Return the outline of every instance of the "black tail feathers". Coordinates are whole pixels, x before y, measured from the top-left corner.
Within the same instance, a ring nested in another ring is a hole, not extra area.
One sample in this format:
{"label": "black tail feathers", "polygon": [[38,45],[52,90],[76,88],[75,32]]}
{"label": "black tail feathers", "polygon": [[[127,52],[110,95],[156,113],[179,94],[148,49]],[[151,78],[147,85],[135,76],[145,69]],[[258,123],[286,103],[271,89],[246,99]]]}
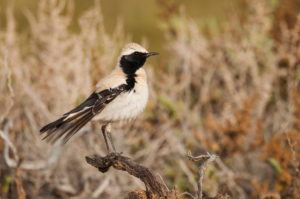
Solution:
{"label": "black tail feathers", "polygon": [[64,116],[57,120],[44,126],[40,131],[41,134],[47,134],[43,138],[43,140],[45,140],[51,143],[55,143],[59,138],[63,137],[63,142],[65,143],[77,132],[87,123],[92,119],[94,115],[91,110],[92,109],[88,109],[84,111],[80,111],[76,113],[69,113],[64,115]]}
{"label": "black tail feathers", "polygon": [[115,88],[111,88],[103,90],[98,93],[94,92],[82,103],[70,111],[65,114],[59,119],[45,126],[40,130],[41,134],[45,133],[45,137],[43,138],[52,143],[56,142],[59,138],[63,137],[63,142],[65,143],[77,132],[97,114],[101,112],[106,105],[116,98],[119,94],[123,92],[128,91],[128,84],[123,84]]}

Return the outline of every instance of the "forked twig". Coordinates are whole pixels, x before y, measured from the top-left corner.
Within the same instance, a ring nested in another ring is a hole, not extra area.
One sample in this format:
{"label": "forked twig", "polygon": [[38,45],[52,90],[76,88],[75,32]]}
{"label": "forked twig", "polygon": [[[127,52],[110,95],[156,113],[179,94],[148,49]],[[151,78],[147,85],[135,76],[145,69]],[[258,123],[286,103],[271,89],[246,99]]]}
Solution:
{"label": "forked twig", "polygon": [[203,173],[209,163],[215,160],[218,156],[217,156],[213,154],[209,154],[208,151],[206,155],[202,155],[196,156],[195,157],[191,155],[191,153],[190,151],[187,155],[188,159],[194,162],[200,162],[200,165],[198,171],[198,179],[197,186],[198,188],[196,197],[197,199],[201,199],[203,198],[202,189],[202,183],[204,174]]}

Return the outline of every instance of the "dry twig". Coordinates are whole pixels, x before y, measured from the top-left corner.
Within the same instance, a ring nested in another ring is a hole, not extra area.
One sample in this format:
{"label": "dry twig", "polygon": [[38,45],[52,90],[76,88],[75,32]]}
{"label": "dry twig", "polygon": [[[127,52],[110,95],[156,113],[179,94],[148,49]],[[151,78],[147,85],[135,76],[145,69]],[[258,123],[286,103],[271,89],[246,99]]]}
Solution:
{"label": "dry twig", "polygon": [[[14,168],[18,167],[19,158],[17,150],[18,149],[14,146],[13,142],[10,141],[9,136],[9,128],[12,127],[12,121],[8,118],[4,118],[0,129],[0,138],[2,138],[4,142],[4,147],[3,154],[5,162],[9,168]],[[61,150],[61,146],[62,145],[58,144],[53,149],[51,153],[46,160],[26,161],[24,160],[20,166],[22,169],[27,170],[34,170],[43,169],[47,167],[51,164],[56,161]],[[13,156],[14,157],[10,157],[9,153],[9,149],[11,149]]]}
{"label": "dry twig", "polygon": [[207,153],[207,155],[200,155],[195,157],[193,156],[189,153],[187,156],[189,159],[195,162],[199,162],[200,160],[200,165],[198,171],[198,180],[197,185],[198,187],[197,194],[196,198],[198,199],[202,199],[202,183],[204,174],[203,173],[208,164],[209,163],[215,160],[217,157],[216,155]]}
{"label": "dry twig", "polygon": [[18,164],[17,166],[15,180],[17,188],[18,198],[19,199],[25,199],[26,197],[26,193],[23,187],[22,179],[21,174],[21,168],[22,170],[21,166],[23,162],[23,160],[21,159]]}
{"label": "dry twig", "polygon": [[104,157],[93,157],[95,158],[86,157],[87,163],[97,168],[100,172],[104,173],[108,171],[111,166],[118,170],[122,170],[127,172],[132,175],[140,179],[145,185],[147,191],[137,191],[131,192],[127,195],[126,199],[132,199],[134,198],[138,199],[147,198],[160,198],[162,197],[168,199],[173,199],[178,198],[174,189],[168,191],[168,190],[153,173],[150,169],[140,165],[130,159],[130,158],[117,154],[112,153]]}

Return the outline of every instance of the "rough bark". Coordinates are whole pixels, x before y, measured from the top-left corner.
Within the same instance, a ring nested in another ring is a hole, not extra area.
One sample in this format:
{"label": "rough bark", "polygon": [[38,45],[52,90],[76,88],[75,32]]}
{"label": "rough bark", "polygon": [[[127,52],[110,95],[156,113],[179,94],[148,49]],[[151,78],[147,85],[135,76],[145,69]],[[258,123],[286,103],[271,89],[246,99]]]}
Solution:
{"label": "rough bark", "polygon": [[149,198],[154,199],[158,199],[162,198],[167,199],[177,199],[178,197],[176,193],[175,189],[169,190],[167,188],[151,170],[131,160],[131,159],[120,154],[111,153],[104,157],[86,157],[87,163],[97,168],[100,172],[104,173],[108,171],[110,167],[112,167],[118,170],[122,170],[140,179],[145,185],[147,191],[140,190],[134,191],[129,193],[126,197],[126,199],[147,199]]}

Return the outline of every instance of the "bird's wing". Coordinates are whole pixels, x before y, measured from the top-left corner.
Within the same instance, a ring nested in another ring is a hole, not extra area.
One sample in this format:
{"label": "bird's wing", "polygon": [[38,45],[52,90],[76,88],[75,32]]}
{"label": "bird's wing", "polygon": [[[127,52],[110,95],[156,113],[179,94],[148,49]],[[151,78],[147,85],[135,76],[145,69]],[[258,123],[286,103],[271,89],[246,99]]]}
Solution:
{"label": "bird's wing", "polygon": [[59,138],[63,137],[63,142],[65,143],[79,130],[97,114],[101,112],[105,107],[108,104],[112,101],[119,95],[127,89],[127,84],[120,84],[119,86],[102,90],[101,91],[97,90],[93,93],[81,104],[70,111],[66,113],[59,119],[45,126],[40,130],[41,134],[46,134],[44,138],[42,138],[52,143],[56,142]]}
{"label": "bird's wing", "polygon": [[103,78],[97,83],[96,88],[96,92],[99,92],[108,88],[114,88],[119,85],[126,84],[126,80],[127,78],[125,74],[124,74],[120,68],[119,66],[118,68],[114,69],[111,73]]}

